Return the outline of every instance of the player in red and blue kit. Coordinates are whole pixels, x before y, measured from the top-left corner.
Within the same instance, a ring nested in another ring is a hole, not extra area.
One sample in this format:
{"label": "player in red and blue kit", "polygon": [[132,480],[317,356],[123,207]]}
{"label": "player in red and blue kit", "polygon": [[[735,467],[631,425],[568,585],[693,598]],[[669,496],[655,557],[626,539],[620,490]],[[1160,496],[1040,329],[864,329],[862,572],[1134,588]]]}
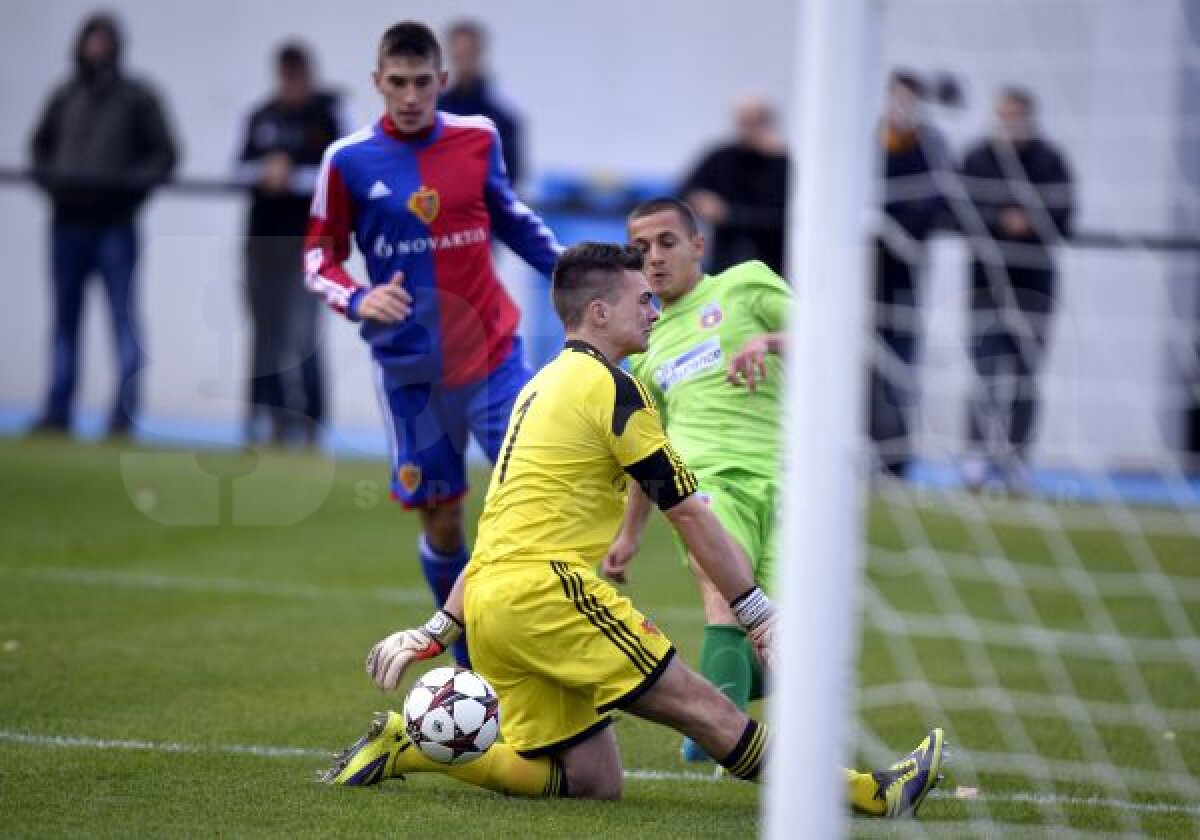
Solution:
{"label": "player in red and blue kit", "polygon": [[[377,388],[389,435],[392,494],[405,508],[420,511],[423,532],[418,544],[423,570],[440,607],[468,558],[463,530],[463,497],[467,491],[464,455],[469,434],[495,462],[516,395],[530,377],[516,332],[520,313],[496,275],[491,252],[493,234],[544,275],[549,275],[561,249],[550,230],[514,195],[506,175],[497,130],[487,118],[454,116],[436,111],[437,96],[448,84],[437,39],[424,24],[408,22],[395,25],[382,36],[373,83],[384,99],[385,115],[376,123],[336,142],[326,149],[313,202],[306,245],[306,283],[337,311],[357,322],[375,360]],[[352,237],[364,259],[371,285],[361,286],[344,267]],[[459,663],[467,665],[465,645],[454,649]]]}

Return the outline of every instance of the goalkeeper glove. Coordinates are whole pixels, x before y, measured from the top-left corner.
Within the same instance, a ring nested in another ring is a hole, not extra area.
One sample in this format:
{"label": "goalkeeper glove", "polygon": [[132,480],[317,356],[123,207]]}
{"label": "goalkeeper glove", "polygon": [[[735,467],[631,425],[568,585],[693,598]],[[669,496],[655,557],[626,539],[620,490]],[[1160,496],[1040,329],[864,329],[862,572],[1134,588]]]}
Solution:
{"label": "goalkeeper glove", "polygon": [[369,653],[366,660],[366,670],[380,690],[393,690],[399,682],[407,668],[414,662],[438,656],[463,634],[463,628],[458,619],[444,610],[438,610],[423,626],[394,633],[376,644]]}

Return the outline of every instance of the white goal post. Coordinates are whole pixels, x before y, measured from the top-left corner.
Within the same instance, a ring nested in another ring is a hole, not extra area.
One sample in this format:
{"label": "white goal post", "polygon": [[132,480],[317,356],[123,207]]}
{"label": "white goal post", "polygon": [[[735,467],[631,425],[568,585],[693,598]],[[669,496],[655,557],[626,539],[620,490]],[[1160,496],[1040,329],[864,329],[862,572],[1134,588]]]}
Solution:
{"label": "white goal post", "polygon": [[869,153],[870,128],[863,105],[869,82],[873,9],[869,0],[801,0],[799,4],[792,137],[798,138],[798,155],[791,186],[789,277],[795,289],[787,364],[786,451],[782,539],[779,588],[780,623],[779,660],[769,707],[773,739],[767,776],[765,834],[771,838],[842,836],[846,811],[841,768],[849,753],[848,723],[857,638],[855,584],[861,561],[860,438],[866,300],[867,183],[873,170]]}

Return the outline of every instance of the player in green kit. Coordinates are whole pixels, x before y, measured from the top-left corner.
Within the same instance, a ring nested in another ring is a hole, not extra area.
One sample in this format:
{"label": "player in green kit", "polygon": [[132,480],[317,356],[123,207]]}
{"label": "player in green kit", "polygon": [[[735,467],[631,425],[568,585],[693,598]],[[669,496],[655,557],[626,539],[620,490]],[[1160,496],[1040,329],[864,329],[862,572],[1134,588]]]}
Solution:
{"label": "player in green kit", "polygon": [[[789,286],[765,264],[755,261],[738,264],[713,277],[703,274],[704,241],[690,207],[676,199],[662,198],[640,204],[627,218],[629,241],[644,253],[646,277],[662,304],[662,315],[651,334],[647,351],[630,358],[631,369],[656,399],[670,440],[697,476],[703,496],[744,555],[759,586],[769,591],[775,559],[774,537],[781,461],[780,429],[783,331],[791,299]],[[749,642],[713,584],[692,564],[704,598],[706,623],[699,670],[741,709],[762,693],[761,673]],[[633,494],[621,529],[602,567],[612,579],[622,581],[652,506],[644,494]],[[682,749],[685,760],[705,760],[708,756],[687,738]]]}

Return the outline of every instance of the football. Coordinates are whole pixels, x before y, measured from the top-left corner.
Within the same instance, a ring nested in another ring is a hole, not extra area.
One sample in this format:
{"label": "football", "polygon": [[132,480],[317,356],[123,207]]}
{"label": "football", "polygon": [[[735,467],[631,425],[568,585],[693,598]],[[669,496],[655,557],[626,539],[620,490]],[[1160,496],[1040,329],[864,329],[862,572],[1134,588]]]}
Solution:
{"label": "football", "polygon": [[492,688],[483,677],[470,670],[454,667],[439,667],[428,672],[418,679],[406,698],[404,709],[407,735],[429,759],[446,764],[462,764],[475,760],[490,748],[497,736],[499,721],[498,700]]}

